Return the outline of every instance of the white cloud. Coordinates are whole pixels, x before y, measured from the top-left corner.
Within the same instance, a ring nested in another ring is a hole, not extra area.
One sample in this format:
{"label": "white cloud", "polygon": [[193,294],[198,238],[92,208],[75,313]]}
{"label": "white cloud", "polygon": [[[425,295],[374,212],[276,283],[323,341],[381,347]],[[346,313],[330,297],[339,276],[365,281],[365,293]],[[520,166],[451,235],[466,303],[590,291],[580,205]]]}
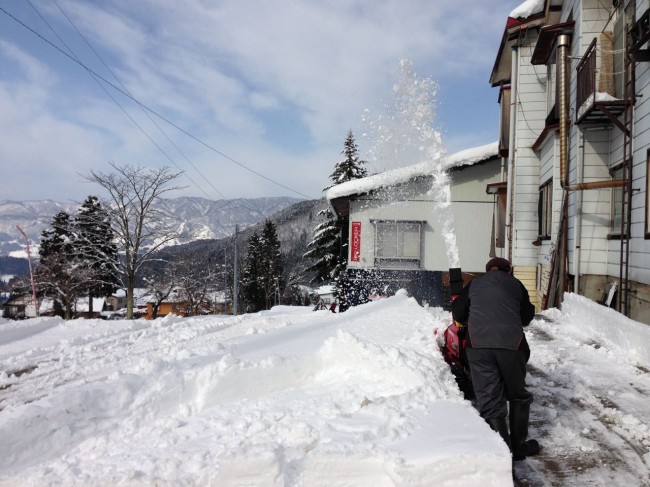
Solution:
{"label": "white cloud", "polygon": [[[445,83],[487,83],[508,13],[519,1],[471,1],[444,2],[384,0],[355,2],[290,0],[279,2],[225,0],[184,2],[151,0],[95,3],[73,0],[59,3],[133,96],[170,120],[241,163],[308,194],[318,195],[340,153],[347,129],[352,128],[360,141],[363,129],[361,119],[363,109],[381,110],[390,97],[400,58],[412,59],[417,74]],[[8,34],[0,49],[10,68],[0,72],[0,96],[10,100],[0,114],[3,137],[26,166],[45,163],[57,166],[63,184],[73,173],[110,161],[173,165],[97,86],[84,70],[38,39],[23,47]],[[256,177],[162,122],[156,120],[207,177],[219,182],[219,189],[231,196],[259,191],[258,196],[288,192]],[[64,39],[95,70],[113,82],[112,74],[95,58],[57,8],[43,1],[34,3]],[[111,88],[107,88],[145,130],[182,168],[193,169],[134,103]],[[35,29],[47,32],[33,11],[26,7],[16,13]],[[7,74],[18,67],[23,74],[20,79]],[[465,134],[451,132],[450,139],[461,140]],[[463,100],[445,100],[446,105],[462,104]],[[290,133],[275,139],[285,127]],[[8,196],[19,198],[18,193],[9,191]],[[232,174],[225,184],[223,174]],[[190,188],[187,193],[202,194]]]}

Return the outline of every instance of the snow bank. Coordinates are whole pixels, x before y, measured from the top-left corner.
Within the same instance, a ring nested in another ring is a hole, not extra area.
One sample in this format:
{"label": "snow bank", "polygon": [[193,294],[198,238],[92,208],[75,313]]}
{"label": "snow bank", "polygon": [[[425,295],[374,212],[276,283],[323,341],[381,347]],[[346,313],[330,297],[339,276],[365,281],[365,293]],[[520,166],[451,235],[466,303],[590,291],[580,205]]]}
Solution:
{"label": "snow bank", "polygon": [[511,482],[510,459],[507,448],[462,396],[433,339],[433,330],[445,326],[401,291],[396,296],[351,309],[341,314],[282,308],[238,317],[181,318],[170,316],[151,322],[80,320],[54,324],[28,339],[7,340],[0,356],[1,370],[14,363],[31,364],[35,369],[18,377],[4,374],[0,383],[4,409],[0,409],[0,485],[329,485],[379,486],[384,485],[497,486]]}
{"label": "snow bank", "polygon": [[629,359],[634,362],[638,361],[645,364],[650,363],[650,349],[647,345],[650,341],[650,326],[631,320],[613,309],[600,305],[589,299],[574,293],[565,293],[562,308],[563,321],[571,322],[573,326],[567,327],[566,331],[577,336],[606,345],[627,351]]}
{"label": "snow bank", "polygon": [[4,320],[0,321],[0,346],[14,341],[21,340],[42,332],[50,328],[54,327],[63,323],[62,318],[35,318],[35,319],[20,321],[12,321]]}

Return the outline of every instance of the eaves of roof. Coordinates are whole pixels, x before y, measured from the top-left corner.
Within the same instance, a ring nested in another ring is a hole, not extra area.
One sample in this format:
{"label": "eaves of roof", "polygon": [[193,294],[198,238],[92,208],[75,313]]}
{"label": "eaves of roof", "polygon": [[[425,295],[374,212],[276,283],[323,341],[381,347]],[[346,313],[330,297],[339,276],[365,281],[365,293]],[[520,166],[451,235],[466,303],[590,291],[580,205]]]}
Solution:
{"label": "eaves of roof", "polygon": [[435,164],[442,164],[444,168],[450,171],[457,171],[498,158],[498,141],[485,145],[464,150],[445,156],[441,160],[433,161],[427,161],[410,166],[373,175],[357,180],[353,180],[335,186],[326,191],[326,198],[339,216],[345,216],[347,202],[351,199],[388,187],[400,185],[432,174]]}
{"label": "eaves of roof", "polygon": [[546,24],[554,24],[558,22],[561,16],[562,6],[553,0],[546,0],[544,8],[542,12],[536,13],[526,18],[516,18],[508,17],[493,69],[490,76],[490,82],[492,87],[510,83],[511,57],[512,47],[517,45],[519,38],[526,30],[540,27]]}

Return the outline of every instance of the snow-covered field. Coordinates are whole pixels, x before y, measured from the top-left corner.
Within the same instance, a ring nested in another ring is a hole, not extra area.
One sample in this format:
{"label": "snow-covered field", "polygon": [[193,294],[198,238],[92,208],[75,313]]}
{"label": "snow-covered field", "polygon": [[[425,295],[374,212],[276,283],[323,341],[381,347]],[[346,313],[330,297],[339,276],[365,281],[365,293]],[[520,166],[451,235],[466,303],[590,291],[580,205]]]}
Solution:
{"label": "snow-covered field", "polygon": [[[358,307],[341,314],[280,306],[270,311],[236,317],[164,318],[152,321],[63,320],[46,318],[0,324],[0,485],[130,485],[371,486],[396,485],[468,486],[513,485],[507,448],[478,415],[471,403],[463,399],[432,335],[446,327],[450,315],[440,309],[423,309],[401,292],[397,296]],[[650,485],[650,406],[650,327],[628,320],[579,296],[568,295],[563,312],[552,310],[533,322],[527,333],[532,347],[530,386],[536,399],[532,412],[532,431],[545,448],[540,456],[518,463],[516,471],[522,485]]]}

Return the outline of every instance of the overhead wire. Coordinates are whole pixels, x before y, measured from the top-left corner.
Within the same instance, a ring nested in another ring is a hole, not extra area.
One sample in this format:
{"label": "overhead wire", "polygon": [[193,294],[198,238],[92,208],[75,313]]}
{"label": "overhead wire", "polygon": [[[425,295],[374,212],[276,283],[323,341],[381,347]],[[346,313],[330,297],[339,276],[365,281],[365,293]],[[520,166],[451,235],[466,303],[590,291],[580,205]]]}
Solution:
{"label": "overhead wire", "polygon": [[[223,204],[221,204],[217,210],[222,210],[233,203],[220,190],[215,187],[207,176],[200,171],[154,119],[146,109],[138,106],[154,125],[166,138],[188,163],[223,200]],[[56,0],[52,0],[66,19],[99,60],[126,92],[130,93],[124,84],[81,32]],[[187,178],[210,200],[211,196],[206,192],[202,186],[198,184],[163,150],[152,139],[127,113],[127,115],[136,125],[152,142],[183,174]],[[265,216],[262,212],[245,204],[240,201],[238,206],[232,208],[244,208],[252,212]],[[72,53],[73,51],[44,19],[43,20],[46,24]],[[125,111],[110,93],[107,93],[116,104],[124,111]],[[37,11],[42,19],[42,15]],[[105,88],[100,85],[105,92]]]}
{"label": "overhead wire", "polygon": [[[226,199],[222,192],[217,189],[212,183],[191,161],[185,154],[159,125],[149,112],[140,107],[142,111],[149,119],[159,131],[172,145],[187,162],[204,180],[216,193],[224,199]],[[56,0],[52,0],[62,14],[84,42],[125,91],[130,93],[124,84],[116,74],[104,60],[82,33]],[[184,172],[184,175],[202,192],[209,197],[211,196],[198,184],[193,180]],[[176,163],[172,161],[176,167],[180,169]],[[73,51],[66,45],[71,52]],[[172,159],[168,156],[170,160]]]}
{"label": "overhead wire", "polygon": [[29,31],[43,41],[80,66],[94,76],[125,96],[144,109],[157,117],[198,143],[233,163],[267,181],[310,200],[314,198],[279,182],[251,168],[220,151],[206,142],[195,136],[153,109],[141,102],[136,98],[113,83],[89,67],[66,52],[6,10],[0,6],[0,11]]}
{"label": "overhead wire", "polygon": [[[104,92],[132,122],[150,141],[178,170],[182,172],[185,177],[209,198],[211,196],[188,175],[178,165],[169,155],[143,128],[113,96],[95,77],[93,74],[89,73],[93,79]],[[61,37],[40,12],[32,3],[31,0],[27,0],[27,1],[41,19],[59,40],[70,52],[73,57],[78,60],[78,58],[72,49]]]}

